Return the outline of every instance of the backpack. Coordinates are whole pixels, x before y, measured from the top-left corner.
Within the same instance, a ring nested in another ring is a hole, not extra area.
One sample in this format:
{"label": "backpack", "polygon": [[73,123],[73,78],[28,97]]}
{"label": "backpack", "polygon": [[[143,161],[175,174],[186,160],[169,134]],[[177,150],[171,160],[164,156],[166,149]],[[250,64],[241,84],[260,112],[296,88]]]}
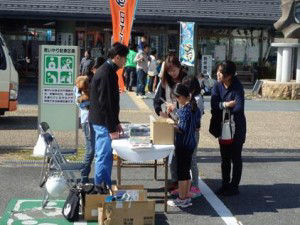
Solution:
{"label": "backpack", "polygon": [[76,188],[71,188],[70,190],[67,198],[62,209],[62,213],[65,218],[69,221],[71,222],[78,221],[79,219],[79,215],[80,199],[80,195],[81,191]]}

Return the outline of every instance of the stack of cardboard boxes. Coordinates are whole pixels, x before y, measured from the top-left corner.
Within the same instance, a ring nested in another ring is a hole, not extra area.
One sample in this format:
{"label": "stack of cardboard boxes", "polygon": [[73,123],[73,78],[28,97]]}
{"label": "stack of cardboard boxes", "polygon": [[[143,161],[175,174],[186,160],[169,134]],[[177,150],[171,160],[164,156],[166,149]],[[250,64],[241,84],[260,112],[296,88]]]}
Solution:
{"label": "stack of cardboard boxes", "polygon": [[112,194],[114,195],[119,192],[126,193],[131,197],[132,201],[119,201],[105,202],[105,199],[110,195],[90,194],[86,195],[85,198],[83,207],[84,219],[87,221],[98,221],[98,225],[155,225],[155,201],[151,200],[147,200],[147,191],[145,190],[143,185],[118,185],[120,186],[112,185]]}

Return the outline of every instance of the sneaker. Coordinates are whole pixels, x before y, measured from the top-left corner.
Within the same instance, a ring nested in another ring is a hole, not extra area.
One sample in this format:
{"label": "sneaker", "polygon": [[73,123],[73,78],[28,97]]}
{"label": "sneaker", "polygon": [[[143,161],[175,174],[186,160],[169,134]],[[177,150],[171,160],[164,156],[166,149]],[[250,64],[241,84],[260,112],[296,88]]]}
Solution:
{"label": "sneaker", "polygon": [[178,189],[178,182],[172,182],[170,185],[169,183],[167,188],[170,193],[172,190]]}
{"label": "sneaker", "polygon": [[171,191],[170,194],[174,196],[178,196],[179,194],[179,189],[175,189]]}
{"label": "sneaker", "polygon": [[168,200],[167,204],[172,207],[180,207],[184,208],[188,207],[192,205],[191,200],[190,198],[185,199],[183,200],[179,198],[177,198],[173,200]]}
{"label": "sneaker", "polygon": [[[201,194],[201,193],[197,195],[195,193],[189,192],[187,195],[188,198],[193,198],[191,199],[196,198],[202,195]],[[173,196],[174,196],[178,197],[179,195],[179,190],[177,189],[174,190],[169,193]]]}
{"label": "sneaker", "polygon": [[191,193],[193,197],[191,198],[196,198],[202,195],[200,189],[199,188],[195,186],[191,186],[190,190],[190,194]]}

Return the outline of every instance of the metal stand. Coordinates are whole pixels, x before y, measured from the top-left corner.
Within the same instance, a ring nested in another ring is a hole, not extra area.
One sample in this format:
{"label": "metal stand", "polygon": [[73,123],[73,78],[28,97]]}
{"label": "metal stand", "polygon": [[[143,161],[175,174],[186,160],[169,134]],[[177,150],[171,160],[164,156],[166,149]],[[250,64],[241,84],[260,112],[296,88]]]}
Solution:
{"label": "metal stand", "polygon": [[159,165],[163,165],[165,169],[165,174],[164,181],[165,185],[164,190],[164,212],[167,212],[167,207],[168,193],[167,189],[168,175],[168,157],[164,158],[163,160],[163,164],[158,164],[156,159],[153,165],[153,163],[149,164],[144,164],[132,163],[124,165],[122,162],[122,160],[119,156],[117,159],[117,185],[121,185],[121,169],[122,167],[133,168],[143,168],[141,167],[150,168],[148,167],[153,168],[154,166],[154,179],[157,180],[157,166]]}

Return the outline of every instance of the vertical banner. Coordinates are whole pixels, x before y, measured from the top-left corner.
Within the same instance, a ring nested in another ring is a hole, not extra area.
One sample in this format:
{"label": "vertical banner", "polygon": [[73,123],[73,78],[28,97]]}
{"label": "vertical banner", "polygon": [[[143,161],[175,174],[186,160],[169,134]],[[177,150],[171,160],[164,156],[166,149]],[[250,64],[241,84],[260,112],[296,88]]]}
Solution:
{"label": "vertical banner", "polygon": [[[113,41],[115,42],[119,42],[127,46],[128,46],[130,38],[131,30],[133,22],[135,11],[136,5],[138,0],[110,0],[110,9],[112,18],[113,36]],[[123,69],[117,72],[118,75],[119,85],[120,90],[123,91],[125,90],[124,85],[124,81],[122,76],[123,74]]]}
{"label": "vertical banner", "polygon": [[186,65],[188,66],[192,66],[192,68],[195,64],[195,60],[194,43],[194,27],[195,23],[193,22],[180,22],[180,44],[179,49],[180,59],[181,63]]}

